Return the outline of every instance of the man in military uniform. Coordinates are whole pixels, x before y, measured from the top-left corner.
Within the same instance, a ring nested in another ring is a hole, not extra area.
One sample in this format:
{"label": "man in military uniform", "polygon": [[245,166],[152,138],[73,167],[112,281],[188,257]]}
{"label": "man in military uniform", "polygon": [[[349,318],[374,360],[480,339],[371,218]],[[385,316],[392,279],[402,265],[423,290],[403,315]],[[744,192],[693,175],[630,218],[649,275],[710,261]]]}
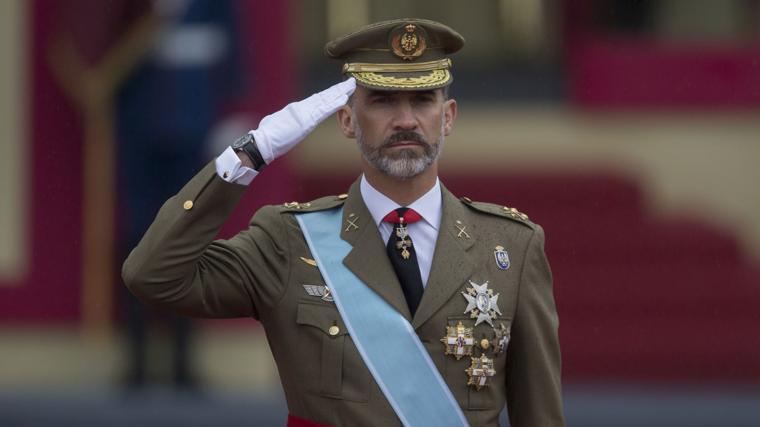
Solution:
{"label": "man in military uniform", "polygon": [[[456,198],[437,180],[437,161],[445,136],[450,133],[457,115],[457,103],[446,94],[452,80],[450,55],[463,47],[464,38],[447,26],[429,20],[405,19],[377,23],[328,43],[325,53],[344,62],[345,81],[262,119],[258,128],[239,140],[206,167],[162,207],[150,228],[124,264],[123,277],[130,290],[143,300],[195,317],[254,317],[262,322],[278,368],[289,408],[288,425],[468,425],[495,426],[506,402],[512,427],[563,425],[557,319],[542,229],[516,209]],[[316,125],[336,112],[343,134],[356,140],[362,155],[363,173],[346,194],[261,208],[253,217],[250,227],[228,240],[212,240],[256,174],[306,137]]]}

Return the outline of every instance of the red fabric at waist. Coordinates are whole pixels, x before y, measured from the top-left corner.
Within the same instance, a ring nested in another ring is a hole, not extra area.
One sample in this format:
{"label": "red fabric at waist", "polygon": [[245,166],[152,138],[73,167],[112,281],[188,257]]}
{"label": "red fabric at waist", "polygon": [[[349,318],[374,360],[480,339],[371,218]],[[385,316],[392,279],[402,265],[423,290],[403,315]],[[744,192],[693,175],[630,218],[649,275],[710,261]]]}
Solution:
{"label": "red fabric at waist", "polygon": [[321,424],[302,418],[289,414],[287,421],[287,427],[331,427],[325,424]]}

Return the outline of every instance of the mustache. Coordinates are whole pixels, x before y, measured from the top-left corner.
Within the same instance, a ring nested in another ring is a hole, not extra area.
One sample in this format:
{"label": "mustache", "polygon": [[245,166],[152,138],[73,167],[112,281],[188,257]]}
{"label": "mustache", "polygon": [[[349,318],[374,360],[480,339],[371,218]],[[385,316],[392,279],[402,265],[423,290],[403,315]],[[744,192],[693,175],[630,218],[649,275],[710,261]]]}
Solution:
{"label": "mustache", "polygon": [[428,142],[427,142],[423,136],[416,132],[412,131],[402,131],[396,133],[392,135],[383,143],[383,147],[389,147],[393,145],[402,141],[413,141],[424,145],[425,146],[429,146]]}

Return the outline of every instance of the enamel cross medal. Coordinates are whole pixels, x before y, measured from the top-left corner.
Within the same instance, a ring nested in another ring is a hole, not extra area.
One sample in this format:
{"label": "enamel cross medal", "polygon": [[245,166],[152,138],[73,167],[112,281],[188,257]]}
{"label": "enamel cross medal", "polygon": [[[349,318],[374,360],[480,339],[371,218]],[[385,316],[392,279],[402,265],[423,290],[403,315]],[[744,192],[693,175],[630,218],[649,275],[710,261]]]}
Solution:
{"label": "enamel cross medal", "polygon": [[454,355],[458,361],[460,359],[466,355],[472,355],[472,351],[474,343],[473,328],[465,327],[461,321],[459,321],[456,326],[447,326],[447,334],[440,340],[445,346],[445,355]]}
{"label": "enamel cross medal", "polygon": [[483,354],[479,357],[471,357],[471,366],[464,371],[468,374],[468,386],[473,386],[479,391],[481,388],[489,385],[489,378],[494,376],[496,373],[493,360]]}
{"label": "enamel cross medal", "polygon": [[472,281],[469,281],[473,288],[466,288],[467,293],[462,292],[462,295],[467,299],[468,305],[464,313],[470,313],[471,318],[477,319],[474,326],[476,326],[484,321],[493,327],[493,321],[497,316],[502,314],[497,304],[499,294],[494,295],[492,290],[487,288],[488,280],[480,286]]}

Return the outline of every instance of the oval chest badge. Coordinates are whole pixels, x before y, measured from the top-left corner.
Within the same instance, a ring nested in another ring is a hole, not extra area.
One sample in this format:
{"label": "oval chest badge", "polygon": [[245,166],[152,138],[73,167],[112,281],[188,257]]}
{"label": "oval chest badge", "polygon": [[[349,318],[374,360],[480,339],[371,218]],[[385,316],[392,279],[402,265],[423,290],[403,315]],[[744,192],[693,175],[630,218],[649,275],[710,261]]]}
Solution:
{"label": "oval chest badge", "polygon": [[508,254],[504,247],[500,246],[495,246],[494,254],[497,266],[502,270],[507,270],[510,266],[510,262]]}

